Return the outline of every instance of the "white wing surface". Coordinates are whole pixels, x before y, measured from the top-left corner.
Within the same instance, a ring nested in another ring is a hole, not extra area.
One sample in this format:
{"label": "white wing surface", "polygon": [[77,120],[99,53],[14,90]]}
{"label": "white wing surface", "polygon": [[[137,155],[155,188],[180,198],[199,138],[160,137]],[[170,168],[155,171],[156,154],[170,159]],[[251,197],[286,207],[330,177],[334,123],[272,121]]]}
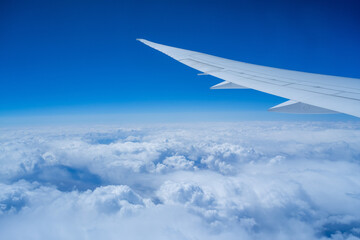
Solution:
{"label": "white wing surface", "polygon": [[186,65],[202,72],[198,75],[211,75],[226,81],[216,85],[212,89],[244,89],[249,88],[286,98],[291,100],[268,109],[271,111],[277,112],[298,113],[343,113],[355,116],[360,118],[360,79],[349,78],[316,74],[275,68],[256,65],[222,58],[193,51],[186,50],[155,43],[141,39],[137,39],[141,42],[169,56]]}

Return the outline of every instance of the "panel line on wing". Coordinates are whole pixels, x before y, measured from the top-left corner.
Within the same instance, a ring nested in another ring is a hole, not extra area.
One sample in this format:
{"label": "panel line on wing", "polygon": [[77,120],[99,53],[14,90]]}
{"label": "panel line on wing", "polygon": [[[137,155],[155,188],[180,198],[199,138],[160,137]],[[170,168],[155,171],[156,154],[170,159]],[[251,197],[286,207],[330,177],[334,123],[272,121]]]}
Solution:
{"label": "panel line on wing", "polygon": [[297,83],[287,82],[275,79],[274,78],[270,79],[253,75],[250,75],[245,73],[229,70],[225,71],[243,78],[245,78],[251,80],[258,81],[275,85],[284,86],[286,86],[295,89],[311,92],[339,97],[357,100],[360,100],[360,93],[354,93],[346,91],[342,91],[337,89],[327,88],[320,86],[315,86],[317,87],[306,85],[307,84]]}
{"label": "panel line on wing", "polygon": [[[250,80],[254,81],[273,85],[278,86],[285,87],[285,86],[290,88],[300,90],[306,92],[310,92],[320,94],[337,97],[350,99],[360,101],[360,99],[358,98],[351,97],[345,94],[348,92],[346,92],[342,94],[341,91],[320,87],[313,87],[311,86],[292,83],[282,84],[277,83],[272,80],[273,81],[266,81],[266,79],[259,79],[257,76],[256,78],[246,74],[239,74],[235,71],[227,70],[226,72],[236,76],[237,77],[246,80]],[[360,93],[359,95],[355,95],[359,97],[360,97]]]}
{"label": "panel line on wing", "polygon": [[[316,85],[316,86],[310,84],[314,84],[307,81],[300,81],[295,79],[284,77],[279,77],[269,74],[265,73],[261,73],[254,71],[241,69],[235,71],[230,68],[226,68],[220,64],[215,64],[210,61],[201,59],[202,60],[194,60],[192,55],[190,58],[186,58],[179,60],[182,63],[203,72],[198,75],[211,75],[211,73],[215,73],[221,71],[225,71],[240,78],[269,84],[274,85],[286,87],[303,91],[332,96],[342,98],[350,99],[360,101],[360,93],[354,92],[350,92],[347,88],[341,87],[337,87],[338,89],[320,86]],[[358,89],[352,89],[353,91]]]}
{"label": "panel line on wing", "polygon": [[186,65],[196,69],[205,73],[206,73],[217,71],[221,71],[225,69],[220,67],[219,67],[209,64],[198,61],[188,58],[189,59],[178,60],[182,63]]}
{"label": "panel line on wing", "polygon": [[[312,86],[314,83],[308,80],[300,80],[296,78],[292,78],[283,76],[278,76],[275,74],[271,74],[252,70],[246,69],[246,70],[239,68],[241,67],[236,67],[237,71],[240,69],[242,71],[258,75],[261,75],[266,76],[270,78],[275,78],[280,81],[285,81],[290,83],[299,84],[303,84],[308,86]],[[351,93],[360,94],[360,88],[354,87],[351,88],[343,86],[331,84],[332,83],[327,83],[326,87],[322,86],[321,87],[328,89],[342,91]],[[202,56],[198,55],[191,55],[197,60],[204,61],[210,64],[213,64],[219,66],[219,65],[224,68],[228,70],[233,70],[234,67],[229,67],[225,64],[221,62],[216,63],[216,64],[211,61],[207,59],[204,59]],[[320,74],[308,73],[296,72],[298,71],[284,70],[286,71],[317,76],[317,75],[321,76]],[[266,69],[267,71],[271,71],[276,70],[283,71],[283,69],[273,69],[269,67],[265,67]],[[244,63],[240,63],[243,64],[251,65],[252,64]],[[333,77],[337,77],[335,76],[329,76],[330,78]],[[327,87],[332,85],[332,88]],[[234,61],[232,60],[228,60],[232,62]],[[259,67],[263,67],[265,66],[257,66]],[[316,84],[321,84],[316,82],[315,83]]]}

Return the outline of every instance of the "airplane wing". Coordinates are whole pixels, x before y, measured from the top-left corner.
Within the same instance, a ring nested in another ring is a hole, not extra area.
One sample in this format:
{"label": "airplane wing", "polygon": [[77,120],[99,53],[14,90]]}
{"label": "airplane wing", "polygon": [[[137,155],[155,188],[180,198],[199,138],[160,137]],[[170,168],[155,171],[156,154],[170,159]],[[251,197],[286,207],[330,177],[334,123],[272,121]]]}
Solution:
{"label": "airplane wing", "polygon": [[256,65],[227,59],[201,53],[168,46],[151,42],[143,39],[137,39],[141,42],[163,53],[188,66],[200,71],[199,75],[212,75],[225,81],[212,87],[212,89],[244,89],[249,88],[285,98],[290,100],[269,109],[269,111],[291,113],[309,113],[313,114],[334,113],[343,113],[358,117],[360,117],[360,79],[349,78],[317,74],[301,72]]}

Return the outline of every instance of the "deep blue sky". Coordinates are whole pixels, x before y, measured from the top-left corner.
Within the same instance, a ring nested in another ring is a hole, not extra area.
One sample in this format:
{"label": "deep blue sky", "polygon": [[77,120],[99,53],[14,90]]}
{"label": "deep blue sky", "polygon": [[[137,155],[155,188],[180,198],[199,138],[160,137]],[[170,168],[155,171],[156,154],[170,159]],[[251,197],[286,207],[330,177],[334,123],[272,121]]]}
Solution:
{"label": "deep blue sky", "polygon": [[[27,115],[85,114],[162,113],[172,113],[227,112],[229,120],[238,120],[233,114],[252,114],[255,119],[271,119],[276,115],[265,111],[270,107],[283,101],[283,99],[251,90],[209,90],[209,87],[220,81],[210,76],[197,76],[195,71],[137,42],[135,38],[143,38],[156,42],[233,59],[263,65],[326,74],[360,78],[360,2],[347,0],[337,1],[326,0],[319,1],[178,1],[13,1],[1,0],[0,8],[0,117]],[[276,118],[299,118],[279,113]],[[314,119],[324,118],[335,119],[340,117],[314,117]],[[354,119],[342,115],[341,119]]]}

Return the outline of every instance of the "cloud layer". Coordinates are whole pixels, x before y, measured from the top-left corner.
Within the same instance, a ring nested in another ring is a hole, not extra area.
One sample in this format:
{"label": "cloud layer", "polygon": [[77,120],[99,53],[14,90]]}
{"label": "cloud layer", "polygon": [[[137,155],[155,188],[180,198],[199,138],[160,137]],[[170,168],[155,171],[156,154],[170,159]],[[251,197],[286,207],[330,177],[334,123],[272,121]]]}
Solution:
{"label": "cloud layer", "polygon": [[0,129],[0,235],[7,239],[254,239],[360,239],[360,123],[288,122],[239,123],[193,124],[153,126],[145,126],[137,128],[110,126],[56,127]]}

